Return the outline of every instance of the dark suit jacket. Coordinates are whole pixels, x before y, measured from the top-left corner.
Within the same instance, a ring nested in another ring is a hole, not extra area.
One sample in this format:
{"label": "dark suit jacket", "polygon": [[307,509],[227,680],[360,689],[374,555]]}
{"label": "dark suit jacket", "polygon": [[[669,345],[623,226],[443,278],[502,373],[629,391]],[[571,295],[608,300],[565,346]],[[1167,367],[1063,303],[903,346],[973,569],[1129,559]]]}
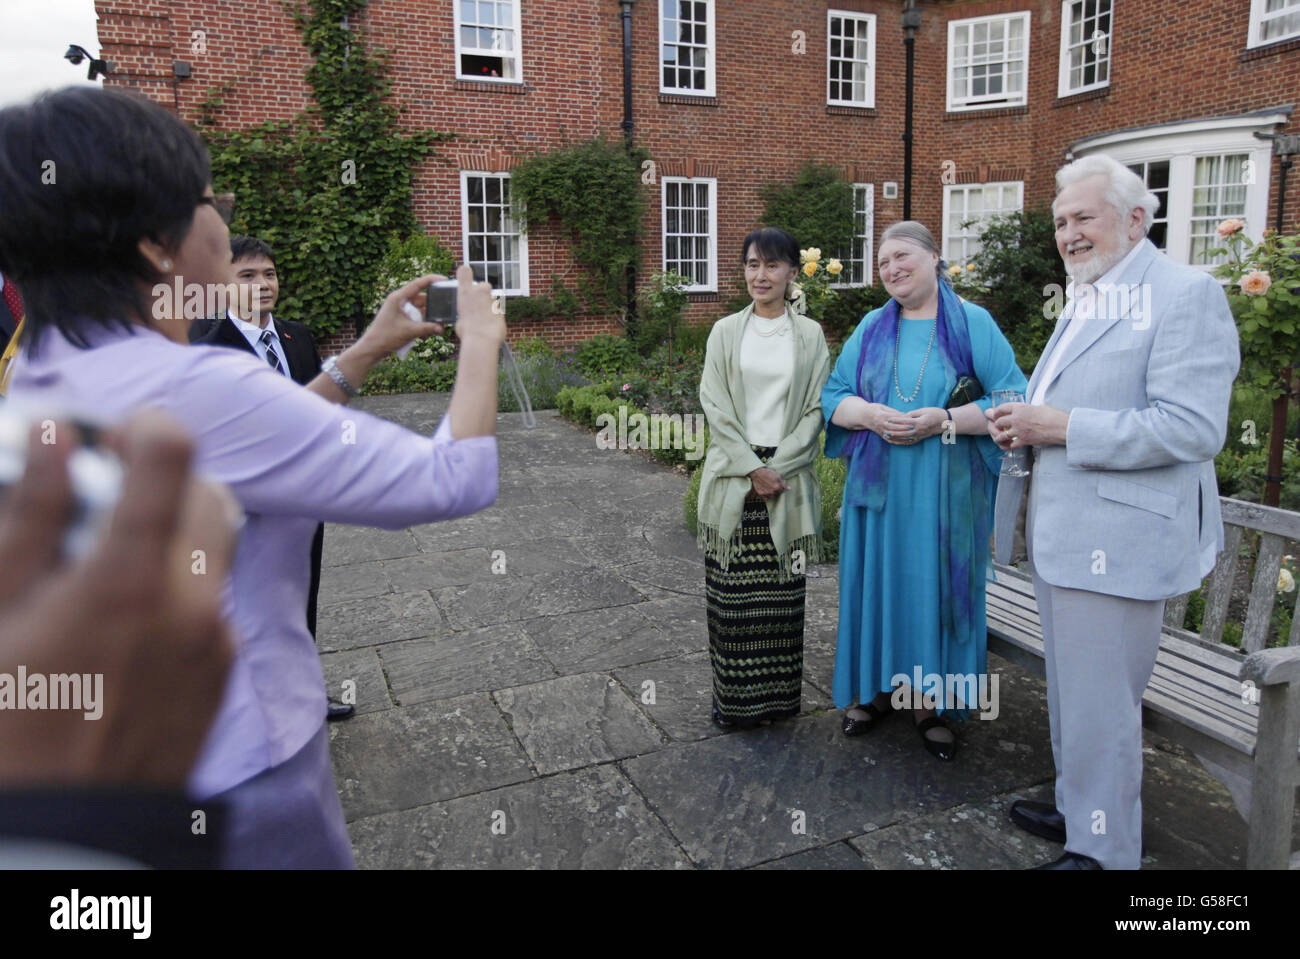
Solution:
{"label": "dark suit jacket", "polygon": [[[301,385],[306,385],[320,373],[321,360],[309,329],[303,324],[275,317],[274,324],[288,362],[290,377]],[[258,353],[227,315],[219,318],[198,319],[191,324],[189,338],[191,343],[221,346],[243,350],[256,357]],[[308,627],[314,638],[316,634],[316,615],[323,547],[323,523],[317,527],[311,550],[311,578],[306,616]]]}
{"label": "dark suit jacket", "polygon": [[[306,385],[319,374],[321,361],[309,329],[301,323],[275,317],[274,321],[277,333],[289,364],[290,376],[301,385]],[[191,324],[189,336],[190,343],[201,343],[242,349],[257,357],[257,353],[244,335],[227,316],[219,318],[200,319]]]}

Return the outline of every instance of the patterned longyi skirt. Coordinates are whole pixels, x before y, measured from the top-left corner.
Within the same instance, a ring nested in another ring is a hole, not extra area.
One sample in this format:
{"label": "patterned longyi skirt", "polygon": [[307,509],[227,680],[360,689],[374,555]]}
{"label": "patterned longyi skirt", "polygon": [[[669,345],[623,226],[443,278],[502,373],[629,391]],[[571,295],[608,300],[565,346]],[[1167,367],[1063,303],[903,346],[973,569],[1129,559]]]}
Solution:
{"label": "patterned longyi skirt", "polygon": [[[752,494],[745,504],[741,520],[742,549],[730,562],[726,570],[707,552],[705,558],[706,607],[713,680],[713,721],[743,727],[798,715],[801,705],[806,577],[800,574],[782,582],[778,555],[770,534],[767,509],[762,499]],[[756,449],[764,463],[775,450]]]}

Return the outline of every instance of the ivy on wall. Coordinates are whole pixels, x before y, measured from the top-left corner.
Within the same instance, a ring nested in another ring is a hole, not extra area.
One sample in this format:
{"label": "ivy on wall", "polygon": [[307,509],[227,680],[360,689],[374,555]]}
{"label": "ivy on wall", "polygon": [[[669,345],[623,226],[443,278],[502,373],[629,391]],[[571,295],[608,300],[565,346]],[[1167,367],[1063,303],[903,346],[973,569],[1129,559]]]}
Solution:
{"label": "ivy on wall", "polygon": [[574,256],[590,273],[579,280],[579,291],[589,310],[625,311],[628,306],[627,270],[639,264],[639,240],[646,202],[641,186],[641,165],[650,155],[642,148],[627,149],[599,138],[524,157],[511,171],[511,194],[516,216],[529,227],[543,225],[553,217],[574,236]]}
{"label": "ivy on wall", "polygon": [[764,206],[764,225],[785,229],[794,236],[800,249],[815,247],[832,256],[851,248],[854,229],[853,213],[854,201],[852,185],[835,167],[808,162],[801,167],[792,183],[767,185],[760,193]]}
{"label": "ivy on wall", "polygon": [[239,130],[220,129],[218,115],[236,80],[214,87],[199,107],[195,119],[211,155],[215,192],[234,191],[237,202],[231,232],[255,235],[272,245],[284,286],[276,311],[307,324],[318,336],[335,331],[348,321],[369,319],[367,308],[391,237],[417,231],[411,205],[412,175],[434,143],[451,137],[434,131],[398,132],[398,110],[389,100],[387,52],[367,50],[361,31],[343,25],[363,8],[367,0],[308,0],[283,4],[314,60],[306,75],[314,102],[292,120],[267,122]]}

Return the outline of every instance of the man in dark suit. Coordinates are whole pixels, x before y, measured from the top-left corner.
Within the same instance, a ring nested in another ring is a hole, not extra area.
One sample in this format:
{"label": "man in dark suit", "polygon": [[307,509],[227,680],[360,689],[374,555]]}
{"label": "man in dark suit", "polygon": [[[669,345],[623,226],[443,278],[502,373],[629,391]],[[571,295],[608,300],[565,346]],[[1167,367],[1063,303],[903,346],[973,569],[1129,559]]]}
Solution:
{"label": "man in dark suit", "polygon": [[[245,350],[266,362],[273,368],[305,386],[321,372],[321,361],[309,329],[304,324],[271,316],[278,297],[278,276],[271,247],[262,240],[247,236],[232,236],[230,240],[234,273],[239,295],[223,317],[195,320],[188,334],[191,342]],[[311,578],[306,616],[309,630],[315,638],[324,527],[322,523],[317,528],[311,550]],[[328,720],[346,719],[354,713],[355,707],[330,697],[327,712]]]}

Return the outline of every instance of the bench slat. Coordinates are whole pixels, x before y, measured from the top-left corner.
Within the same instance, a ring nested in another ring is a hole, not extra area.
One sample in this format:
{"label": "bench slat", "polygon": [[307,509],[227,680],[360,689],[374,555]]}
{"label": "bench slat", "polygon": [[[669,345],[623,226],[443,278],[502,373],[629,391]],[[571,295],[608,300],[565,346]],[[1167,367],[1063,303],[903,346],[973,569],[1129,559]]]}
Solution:
{"label": "bench slat", "polygon": [[1226,497],[1220,497],[1221,516],[1225,523],[1240,527],[1244,527],[1294,540],[1300,540],[1300,513]]}
{"label": "bench slat", "polygon": [[1266,647],[1274,604],[1283,548],[1283,540],[1278,536],[1264,531],[1261,535],[1261,543],[1255,567],[1245,626],[1242,635],[1242,647],[1249,652],[1255,652]]}
{"label": "bench slat", "polygon": [[1225,546],[1210,576],[1206,596],[1206,603],[1200,635],[1205,639],[1216,643],[1221,642],[1231,594],[1232,585],[1235,579],[1243,530],[1238,526],[1225,526]]}

